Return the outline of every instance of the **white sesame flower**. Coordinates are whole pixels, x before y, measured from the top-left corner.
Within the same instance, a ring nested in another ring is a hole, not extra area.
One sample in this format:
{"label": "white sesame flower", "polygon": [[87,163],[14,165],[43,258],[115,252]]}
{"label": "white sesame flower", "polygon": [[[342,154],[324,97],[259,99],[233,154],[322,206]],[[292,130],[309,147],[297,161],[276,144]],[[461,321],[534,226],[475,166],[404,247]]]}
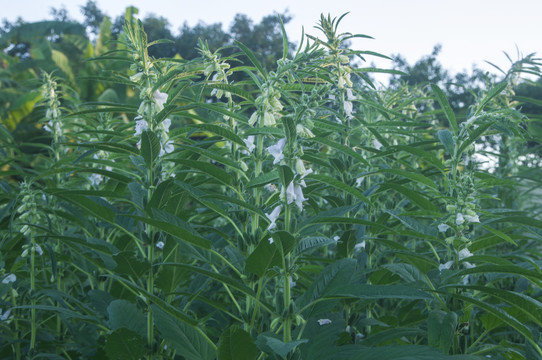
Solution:
{"label": "white sesame flower", "polygon": [[448,225],[443,223],[439,225],[438,224],[438,228],[439,232],[445,232],[451,227]]}
{"label": "white sesame flower", "polygon": [[375,138],[374,140],[373,138],[373,146],[375,149],[379,150],[381,149],[383,145],[382,144],[379,140]]}
{"label": "white sesame flower", "polygon": [[458,226],[463,224],[465,220],[464,219],[463,215],[460,213],[458,213],[456,217],[456,223]]}
{"label": "white sesame flower", "polygon": [[280,215],[281,210],[281,206],[280,205],[276,207],[275,208],[271,213],[272,214],[265,214],[266,216],[270,221],[271,222],[268,228],[268,230],[274,230],[272,229],[276,228],[276,221]]}
{"label": "white sesame flower", "polygon": [[478,215],[470,216],[472,215],[464,215],[464,219],[469,222],[472,223],[479,223],[480,221]]}
{"label": "white sesame flower", "polygon": [[252,152],[255,148],[254,139],[255,141],[255,136],[251,136],[253,135],[249,136],[245,139],[243,140],[249,151],[250,152]]}
{"label": "white sesame flower", "polygon": [[445,270],[449,270],[453,264],[453,261],[449,261],[444,264],[440,264],[439,267],[439,271]]}
{"label": "white sesame flower", "polygon": [[164,105],[167,101],[168,95],[167,93],[163,93],[158,90],[156,90],[153,95],[154,96],[154,100],[157,106],[158,111],[161,111],[164,107]]}
{"label": "white sesame flower", "polygon": [[364,179],[363,175],[362,177],[357,178],[355,182],[356,186],[356,187],[360,187]]}
{"label": "white sesame flower", "polygon": [[10,315],[11,309],[9,309],[4,313],[2,315],[2,311],[0,308],[0,321],[4,321],[8,319],[9,315]]}
{"label": "white sesame flower", "polygon": [[318,320],[317,320],[320,326],[321,324],[321,326],[324,325],[330,324],[333,322],[329,319],[320,319]]}
{"label": "white sesame flower", "polygon": [[[300,210],[301,212],[303,209],[303,201],[307,200],[308,199],[304,198],[301,186],[302,185],[297,185],[294,185],[295,200],[296,204]],[[303,185],[304,187],[304,183],[303,181]]]}
{"label": "white sesame flower", "polygon": [[160,125],[165,133],[169,133],[169,129],[171,124],[171,120],[168,118],[167,118],[163,120]]}
{"label": "white sesame flower", "polygon": [[274,145],[268,147],[267,150],[274,158],[273,164],[277,164],[278,163],[284,158],[283,151],[284,148],[286,143],[286,138],[282,138]]}
{"label": "white sesame flower", "polygon": [[287,204],[290,204],[296,200],[296,195],[294,183],[295,182],[291,181],[286,190],[286,196]]}
{"label": "white sesame flower", "polygon": [[102,175],[93,173],[89,177],[90,182],[92,186],[97,186],[102,182],[103,178],[103,176]]}
{"label": "white sesame flower", "polygon": [[354,250],[358,251],[362,249],[365,249],[366,245],[366,244],[365,240],[360,243],[358,243],[354,246]]}
{"label": "white sesame flower", "polygon": [[8,284],[16,281],[16,275],[12,274],[8,274],[2,281],[3,284]]}
{"label": "white sesame flower", "polygon": [[156,243],[156,247],[161,250],[164,248],[165,244],[163,241],[160,241]]}
{"label": "white sesame flower", "polygon": [[348,118],[352,118],[353,106],[352,102],[348,101],[344,101],[343,103],[343,107],[346,115]]}
{"label": "white sesame flower", "polygon": [[476,265],[474,264],[469,263],[471,262],[465,262],[467,261],[463,262],[463,266],[467,269],[470,269],[476,267]]}
{"label": "white sesame flower", "polygon": [[174,151],[173,141],[172,140],[168,140],[161,149],[159,155],[159,157],[161,157],[167,153],[168,154]]}
{"label": "white sesame flower", "polygon": [[290,275],[289,280],[290,286],[291,288],[296,286],[296,282],[292,280],[292,278]]}
{"label": "white sesame flower", "polygon": [[336,243],[337,242],[340,240],[340,236],[337,235],[333,237],[333,239]]}
{"label": "white sesame flower", "polygon": [[473,256],[473,254],[467,249],[469,248],[465,248],[460,251],[459,250],[458,256],[460,261],[466,258]]}
{"label": "white sesame flower", "polygon": [[350,88],[347,88],[346,91],[347,99],[350,100],[355,100],[356,98],[356,96],[355,96]]}
{"label": "white sesame flower", "polygon": [[135,117],[136,123],[134,136],[142,135],[142,132],[148,130],[148,125],[147,121],[143,119],[139,116]]}
{"label": "white sesame flower", "polygon": [[301,179],[310,174],[313,173],[313,170],[309,168],[310,169],[306,170],[304,164],[302,160],[298,158],[295,166],[297,174],[301,175]]}
{"label": "white sesame flower", "polygon": [[40,256],[43,255],[43,251],[41,247],[39,245],[35,245],[35,250]]}
{"label": "white sesame flower", "polygon": [[268,239],[269,243],[269,244],[273,244],[274,243],[274,239],[271,237]]}
{"label": "white sesame flower", "polygon": [[143,72],[139,72],[135,74],[130,77],[130,80],[134,82],[139,82],[143,75]]}

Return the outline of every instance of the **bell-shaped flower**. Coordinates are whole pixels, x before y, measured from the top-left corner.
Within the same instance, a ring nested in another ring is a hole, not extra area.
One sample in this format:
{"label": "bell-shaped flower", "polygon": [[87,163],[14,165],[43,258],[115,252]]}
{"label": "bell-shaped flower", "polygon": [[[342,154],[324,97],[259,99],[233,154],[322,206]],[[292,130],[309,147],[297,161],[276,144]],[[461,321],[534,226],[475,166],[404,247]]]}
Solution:
{"label": "bell-shaped flower", "polygon": [[171,120],[169,118],[165,118],[160,124],[160,126],[163,132],[167,134],[169,133],[169,129],[171,125]]}
{"label": "bell-shaped flower", "polygon": [[440,264],[439,267],[439,271],[445,270],[449,270],[453,264],[453,261],[449,261],[444,264]]}
{"label": "bell-shaped flower", "polygon": [[2,281],[3,284],[8,284],[16,281],[16,275],[14,274],[8,274]]}
{"label": "bell-shaped flower", "polygon": [[445,232],[451,227],[448,225],[443,223],[439,225],[438,224],[438,228],[439,232]]}
{"label": "bell-shaped flower", "polygon": [[296,161],[295,168],[298,175],[300,175],[301,179],[310,174],[313,173],[313,170],[309,168],[307,171],[302,160],[298,158]]}
{"label": "bell-shaped flower", "polygon": [[353,110],[353,106],[352,102],[348,101],[344,101],[343,103],[343,107],[346,115],[349,119],[350,118],[352,117]]}
{"label": "bell-shaped flower", "polygon": [[294,187],[295,200],[296,204],[300,210],[301,212],[303,209],[303,201],[307,200],[303,195],[302,189],[300,184],[295,184]]}
{"label": "bell-shaped flower", "polygon": [[148,130],[148,122],[139,116],[135,117],[136,123],[134,136],[142,135],[142,132]]}
{"label": "bell-shaped flower", "polygon": [[273,211],[269,214],[265,213],[266,216],[270,221],[271,222],[267,230],[272,230],[276,228],[276,221],[280,215],[281,209],[282,208],[279,204],[279,206],[275,207]]}
{"label": "bell-shaped flower", "polygon": [[2,314],[2,310],[0,308],[0,321],[5,321],[9,318],[11,310],[12,309],[8,309],[5,313]]}
{"label": "bell-shaped flower", "polygon": [[472,223],[479,223],[480,221],[478,215],[470,216],[472,215],[464,215],[464,219],[469,222]]}
{"label": "bell-shaped flower", "polygon": [[319,325],[327,325],[332,323],[333,322],[329,319],[320,319],[318,320],[317,320]]}
{"label": "bell-shaped flower", "polygon": [[267,150],[274,158],[273,164],[275,165],[276,164],[280,162],[284,157],[283,152],[286,142],[286,138],[282,138],[274,145],[268,147]]}
{"label": "bell-shaped flower", "polygon": [[251,136],[253,135],[249,136],[245,139],[243,139],[243,140],[249,151],[250,152],[252,152],[255,148],[254,139],[255,141],[255,136]]}
{"label": "bell-shaped flower", "polygon": [[174,151],[173,141],[171,140],[169,140],[162,146],[161,147],[159,155],[159,157],[161,157]]}
{"label": "bell-shaped flower", "polygon": [[458,257],[460,261],[466,258],[473,256],[473,254],[467,249],[469,248],[465,248],[458,252]]}
{"label": "bell-shaped flower", "polygon": [[165,244],[163,241],[159,241],[156,243],[156,247],[161,250],[164,248]]}
{"label": "bell-shaped flower", "polygon": [[164,105],[167,101],[168,95],[167,93],[163,93],[158,90],[156,90],[153,95],[157,108],[158,111],[161,111],[164,107]]}
{"label": "bell-shaped flower", "polygon": [[381,149],[383,145],[382,144],[379,140],[375,138],[374,140],[373,138],[373,146],[375,149],[379,150]]}
{"label": "bell-shaped flower", "polygon": [[464,216],[460,213],[459,212],[456,216],[456,223],[458,226],[462,225],[465,221]]}

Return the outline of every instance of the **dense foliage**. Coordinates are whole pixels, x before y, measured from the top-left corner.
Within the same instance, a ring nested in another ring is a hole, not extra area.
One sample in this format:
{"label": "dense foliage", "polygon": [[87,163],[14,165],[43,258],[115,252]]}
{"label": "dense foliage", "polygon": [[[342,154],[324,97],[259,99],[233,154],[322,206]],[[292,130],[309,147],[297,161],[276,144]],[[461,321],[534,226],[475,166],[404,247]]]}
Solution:
{"label": "dense foliage", "polygon": [[[124,26],[115,35],[112,22],[90,6],[86,24],[57,21],[16,25],[0,37],[2,68],[0,74],[0,358],[5,359],[378,359],[542,359],[542,297],[541,204],[540,118],[523,115],[522,106],[535,114],[540,103],[530,97],[539,82],[521,82],[522,73],[540,75],[538,60],[532,55],[518,61],[501,76],[486,77],[470,95],[470,106],[452,106],[441,83],[395,79],[389,88],[376,88],[370,75],[375,72],[402,73],[365,66],[367,58],[383,54],[348,49],[349,39],[369,37],[340,32],[340,18],[321,16],[318,36],[306,34],[293,52],[282,25],[279,50],[254,49],[235,39],[225,48],[214,48],[201,38],[193,58],[150,56],[152,48],[166,49],[171,40],[148,41],[143,23],[133,17],[134,8],[127,9]],[[87,28],[96,29],[96,42],[88,41]],[[249,36],[241,25],[235,34]]]}

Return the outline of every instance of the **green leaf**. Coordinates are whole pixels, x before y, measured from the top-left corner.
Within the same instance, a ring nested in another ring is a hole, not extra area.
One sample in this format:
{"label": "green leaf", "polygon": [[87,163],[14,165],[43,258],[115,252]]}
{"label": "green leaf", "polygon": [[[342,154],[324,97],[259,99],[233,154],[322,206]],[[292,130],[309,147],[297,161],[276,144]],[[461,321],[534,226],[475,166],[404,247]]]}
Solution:
{"label": "green leaf", "polygon": [[[246,145],[242,139],[237,135],[230,130],[218,125],[211,124],[207,124],[195,124],[187,125],[186,128],[188,129],[192,128],[196,128],[202,131],[207,131],[215,134],[236,143],[241,146],[246,148]],[[211,104],[206,104],[209,105]]]}
{"label": "green leaf", "polygon": [[112,330],[116,330],[122,328],[128,329],[140,335],[142,338],[146,336],[146,317],[134,304],[125,300],[114,300],[108,305],[107,310],[109,317],[109,325]]}
{"label": "green leaf", "polygon": [[459,134],[458,133],[458,127],[456,119],[452,109],[448,101],[444,92],[435,84],[430,84],[431,87],[436,97],[436,98],[444,112],[450,124],[455,135]]}
{"label": "green leaf", "polygon": [[296,248],[295,253],[297,256],[304,252],[324,246],[332,245],[336,244],[336,241],[330,238],[322,236],[317,236],[313,237],[307,237],[300,240]]}
{"label": "green leaf", "polygon": [[350,157],[368,166],[370,166],[368,162],[364,157],[364,156],[348,147],[342,144],[337,143],[326,138],[318,137],[314,137],[309,140],[325,145]]}
{"label": "green leaf", "polygon": [[193,231],[191,231],[177,225],[162,221],[157,220],[150,218],[132,215],[125,215],[134,219],[153,226],[158,230],[163,231],[171,235],[175,238],[180,240],[185,241],[193,245],[206,249],[211,249],[211,242],[208,240],[202,237]]}
{"label": "green leaf", "polygon": [[453,156],[455,152],[455,142],[452,134],[449,130],[445,129],[443,130],[439,130],[438,133],[439,140],[442,142],[446,150],[449,154]]}
{"label": "green leaf", "polygon": [[502,82],[494,86],[486,95],[482,100],[479,105],[474,115],[475,116],[479,115],[483,110],[483,109],[493,98],[501,93],[508,85],[509,84],[505,81]]}
{"label": "green leaf", "polygon": [[308,342],[308,339],[303,339],[289,342],[285,343],[279,339],[275,338],[275,337],[264,334],[260,334],[258,337],[258,343],[264,345],[260,347],[265,347],[281,357],[281,358],[285,359],[289,353],[293,350],[299,345]]}
{"label": "green leaf", "polygon": [[178,263],[169,263],[160,263],[155,266],[167,266],[176,267],[188,270],[195,273],[198,273],[216,281],[221,284],[226,284],[238,290],[251,297],[256,297],[253,291],[239,280],[236,279],[231,276],[227,276],[222,274],[209,271],[204,269],[200,266],[194,266],[186,264]]}
{"label": "green leaf", "polygon": [[466,140],[460,145],[456,156],[459,157],[468,147],[470,145],[473,143],[480,137],[485,133],[485,131],[495,123],[494,121],[490,121],[483,124],[478,127],[472,131],[469,135],[468,139]]}
{"label": "green leaf", "polygon": [[160,152],[161,145],[155,133],[151,131],[143,131],[141,135],[141,148],[140,152],[146,164],[148,169],[154,169],[154,163]]}
{"label": "green leaf", "polygon": [[370,205],[371,203],[369,199],[358,190],[344,183],[329,176],[325,175],[315,174],[311,174],[306,178],[313,180],[323,183],[350,194],[366,203]]}
{"label": "green leaf", "polygon": [[287,142],[291,146],[296,140],[297,134],[296,130],[296,126],[293,119],[291,117],[283,116],[282,119],[284,130],[286,136]]}
{"label": "green leaf", "polygon": [[110,208],[100,204],[96,201],[84,196],[80,196],[73,194],[65,195],[59,194],[58,197],[62,199],[72,203],[78,207],[83,209],[92,215],[99,219],[104,220],[110,223],[114,223],[116,215],[114,211]]}
{"label": "green leaf", "polygon": [[231,186],[233,180],[230,174],[225,171],[218,166],[204,161],[189,160],[183,159],[174,159],[173,161],[177,163],[198,171],[210,176],[213,178],[226,185]]}
{"label": "green leaf", "polygon": [[419,173],[415,173],[397,169],[383,169],[367,174],[380,173],[387,173],[399,176],[410,179],[414,181],[425,185],[436,190],[437,190],[437,186],[434,181]]}
{"label": "green leaf", "polygon": [[213,360],[216,356],[216,350],[209,344],[209,339],[203,336],[201,332],[190,326],[180,321],[174,319],[156,305],[151,305],[152,310],[154,317],[154,323],[164,340],[172,348],[176,350],[177,354],[188,360]]}
{"label": "green leaf", "polygon": [[267,78],[266,73],[260,62],[257,59],[251,50],[246,46],[240,42],[236,40],[234,40],[234,44],[239,47],[244,54],[248,57],[254,66],[255,66],[262,77]]}
{"label": "green leaf", "polygon": [[529,341],[533,342],[533,336],[530,330],[523,324],[518,320],[500,308],[492,304],[486,303],[477,299],[473,298],[469,296],[464,296],[453,292],[452,296],[458,299],[477,306],[479,307],[513,328],[526,338]]}
{"label": "green leaf", "polygon": [[114,360],[139,360],[145,352],[145,341],[139,334],[126,328],[120,328],[106,335],[105,351],[109,359]]}
{"label": "green leaf", "polygon": [[257,177],[251,180],[247,183],[247,188],[254,187],[260,187],[275,181],[279,179],[279,174],[278,170],[273,170],[273,171],[266,173],[264,173]]}
{"label": "green leaf", "polygon": [[218,349],[218,360],[254,360],[259,356],[259,351],[249,333],[245,331],[238,326],[234,325],[229,328],[221,334]]}
{"label": "green leaf", "polygon": [[291,169],[287,166],[281,164],[278,168],[279,178],[280,176],[282,186],[286,189],[294,178],[294,174]]}
{"label": "green leaf", "polygon": [[292,235],[285,231],[276,231],[267,239],[262,239],[259,243],[254,251],[247,258],[245,266],[245,270],[257,275],[259,277],[263,277],[268,269],[274,266],[281,266],[283,257],[293,249],[294,245],[294,239]]}

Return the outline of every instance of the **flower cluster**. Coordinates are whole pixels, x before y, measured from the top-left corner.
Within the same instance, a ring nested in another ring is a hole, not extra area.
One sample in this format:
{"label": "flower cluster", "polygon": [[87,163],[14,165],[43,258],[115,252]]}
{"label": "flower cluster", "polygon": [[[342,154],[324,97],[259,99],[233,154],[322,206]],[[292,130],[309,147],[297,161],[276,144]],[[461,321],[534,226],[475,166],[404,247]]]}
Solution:
{"label": "flower cluster", "polygon": [[54,135],[56,140],[63,135],[63,130],[60,117],[61,117],[60,103],[58,95],[57,87],[57,83],[53,79],[50,74],[44,73],[44,84],[42,87],[41,95],[47,104],[47,108],[45,118],[46,123],[43,127],[44,130]]}
{"label": "flower cluster", "polygon": [[257,109],[251,116],[249,120],[249,125],[253,126],[261,120],[259,119],[263,119],[263,126],[269,127],[275,125],[282,115],[281,113],[283,106],[280,101],[280,92],[272,86],[273,82],[267,82],[262,85],[261,94],[255,101]]}

